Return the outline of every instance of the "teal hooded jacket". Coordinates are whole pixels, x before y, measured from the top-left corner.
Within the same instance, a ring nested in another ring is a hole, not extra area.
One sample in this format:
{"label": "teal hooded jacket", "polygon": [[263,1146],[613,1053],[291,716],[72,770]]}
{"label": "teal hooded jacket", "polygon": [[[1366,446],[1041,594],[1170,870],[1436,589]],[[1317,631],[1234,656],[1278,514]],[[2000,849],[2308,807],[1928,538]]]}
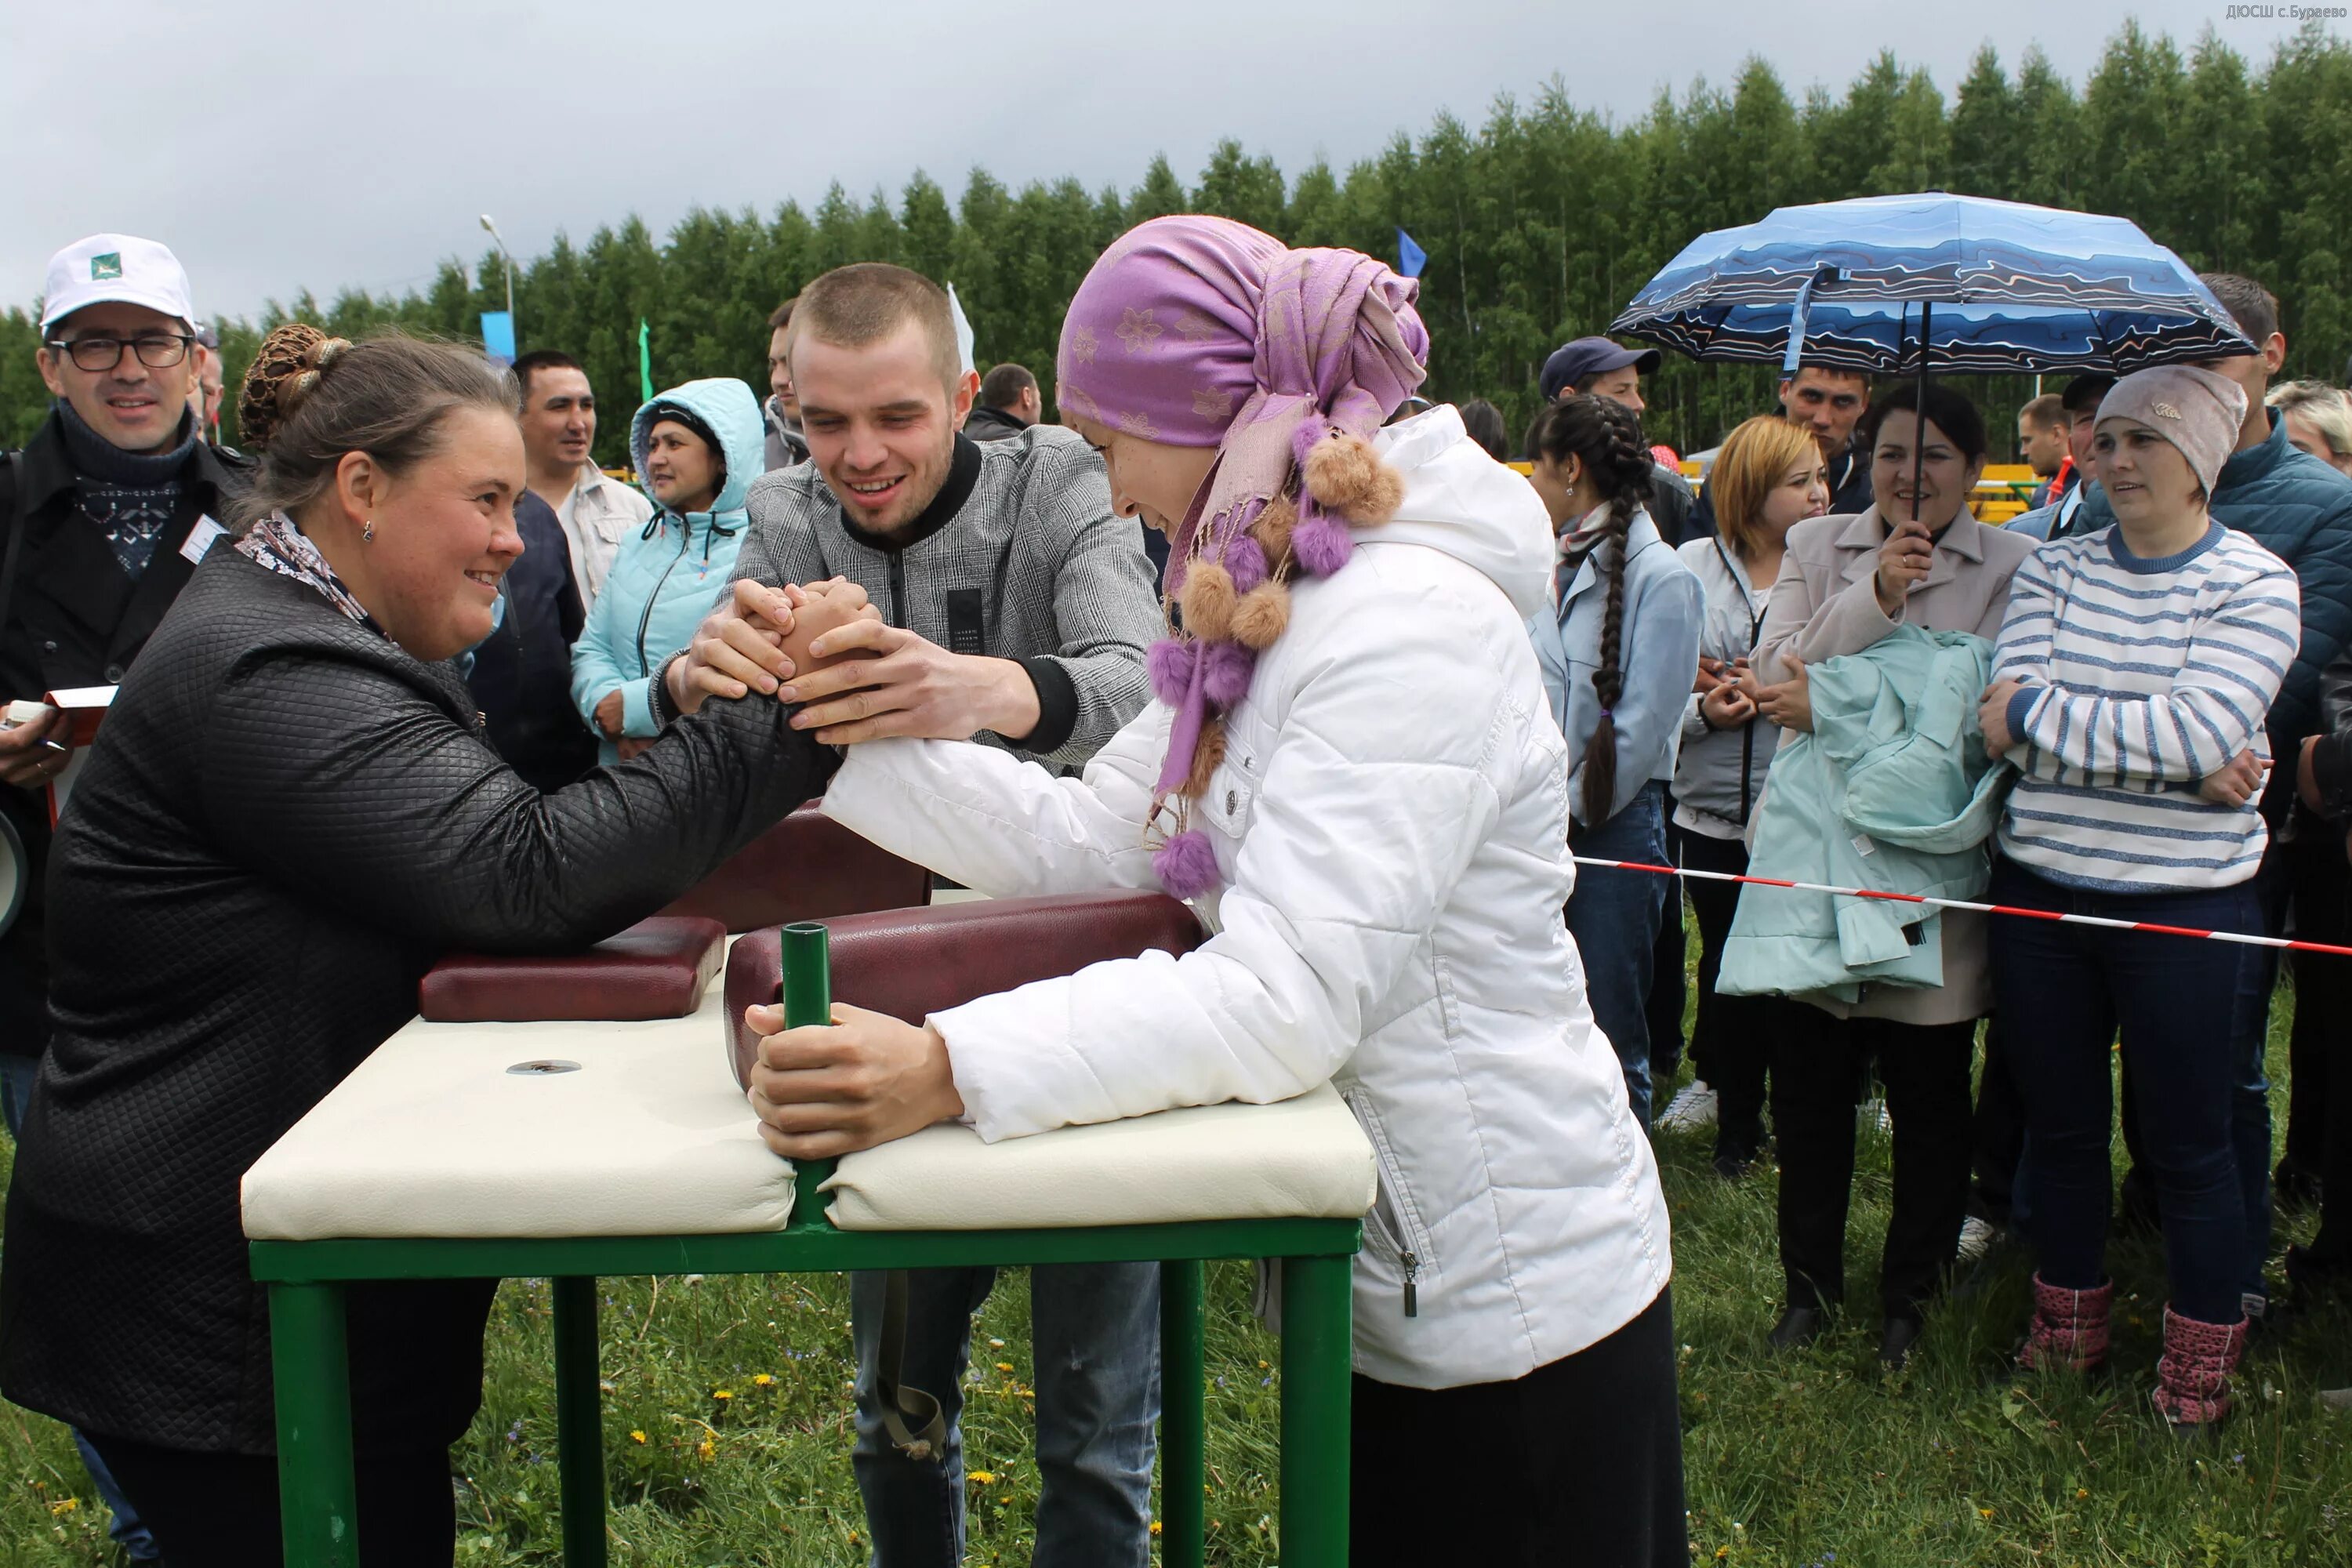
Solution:
{"label": "teal hooded jacket", "polygon": [[683,647],[730,583],[748,520],[744,506],[748,488],[764,470],[765,431],[758,398],[740,380],[716,378],[689,382],[662,394],[636,412],[631,428],[630,453],[643,486],[649,433],[661,405],[673,405],[691,412],[718,437],[725,468],[711,511],[679,514],[660,504],[637,537],[624,541],[572,653],[572,698],[581,717],[600,737],[602,761],[608,764],[617,758],[617,745],[598,730],[593,716],[598,704],[615,689],[623,694],[625,736],[649,737],[659,732],[649,704],[651,676],[668,655]]}
{"label": "teal hooded jacket", "polygon": [[[1750,847],[1749,876],[1958,900],[1978,898],[1990,879],[1989,848],[2014,770],[1989,755],[1978,721],[1978,701],[1988,681],[1993,647],[1979,636],[1900,626],[1869,649],[1808,667],[1814,731],[1785,735],[1772,761]],[[1818,994],[1853,1005],[1870,985],[1927,987],[1944,984],[1940,913],[1905,902],[1852,898],[1750,884],[1743,887],[1721,965],[1717,989],[1728,994]]]}

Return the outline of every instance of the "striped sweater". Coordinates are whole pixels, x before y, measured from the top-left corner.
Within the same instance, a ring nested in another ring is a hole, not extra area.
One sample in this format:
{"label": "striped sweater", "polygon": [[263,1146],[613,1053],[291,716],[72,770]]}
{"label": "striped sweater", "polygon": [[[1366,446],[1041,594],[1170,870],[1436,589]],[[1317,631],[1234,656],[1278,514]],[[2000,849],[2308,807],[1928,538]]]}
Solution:
{"label": "striped sweater", "polygon": [[2130,555],[2116,527],[2045,545],[2017,572],[1996,655],[1993,679],[2023,681],[2006,714],[2017,745],[2007,754],[2024,773],[2008,805],[1999,840],[2004,854],[2053,881],[2084,889],[2134,893],[2231,886],[2255,874],[2267,841],[2255,799],[2234,808],[2200,797],[2200,782],[2247,749],[2269,764],[2264,721],[2300,644],[2300,604],[2296,577],[2280,560],[2246,535],[2214,522],[2199,543],[2175,556],[2149,560]]}

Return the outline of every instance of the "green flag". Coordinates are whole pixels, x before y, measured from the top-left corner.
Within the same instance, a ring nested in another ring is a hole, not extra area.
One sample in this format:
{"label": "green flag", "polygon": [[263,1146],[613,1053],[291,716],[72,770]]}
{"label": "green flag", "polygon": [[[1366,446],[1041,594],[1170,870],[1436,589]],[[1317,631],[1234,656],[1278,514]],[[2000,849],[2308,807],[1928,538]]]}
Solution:
{"label": "green flag", "polygon": [[641,403],[650,403],[654,396],[654,384],[651,368],[649,342],[649,324],[641,317],[638,342],[641,386]]}

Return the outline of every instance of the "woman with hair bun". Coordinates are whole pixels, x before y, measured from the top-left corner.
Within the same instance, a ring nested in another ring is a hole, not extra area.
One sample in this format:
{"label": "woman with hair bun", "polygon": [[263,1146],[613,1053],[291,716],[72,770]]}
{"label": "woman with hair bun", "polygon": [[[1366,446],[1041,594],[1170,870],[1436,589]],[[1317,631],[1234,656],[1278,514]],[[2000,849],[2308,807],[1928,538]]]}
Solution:
{"label": "woman with hair bun", "polygon": [[[1543,500],[1558,542],[1553,608],[1529,622],[1554,715],[1570,743],[1570,847],[1579,855],[1658,866],[1666,863],[1664,800],[1697,661],[1702,595],[1699,583],[1661,536],[1647,510],[1655,466],[1636,415],[1609,398],[1576,394],[1543,408],[1527,435],[1533,486]],[[1646,1128],[1654,1111],[1646,1002],[1651,992],[1654,947],[1669,898],[1680,897],[1672,879],[1651,871],[1586,868],[1580,870],[1564,915],[1583,965],[1593,1016],[1616,1050],[1634,1118]]]}
{"label": "woman with hair bun", "polygon": [[[1055,381],[1065,417],[1106,457],[1115,509],[1169,534],[1181,625],[1150,658],[1157,698],[1073,780],[973,743],[896,738],[851,746],[826,812],[880,844],[996,897],[1153,886],[1195,901],[1217,933],[1194,953],[1109,963],[908,1023],[843,1007],[838,1025],[771,1035],[752,1089],[773,1146],[791,1155],[841,1152],[961,1115],[990,1141],[1189,1105],[1278,1100],[1334,1081],[1370,1134],[1380,1185],[1354,1274],[1353,1563],[1686,1564],[1665,1214],[1652,1151],[1627,1110],[1619,1067],[1593,1027],[1564,927],[1568,757],[1523,624],[1544,606],[1553,552],[1535,494],[1473,442],[1450,405],[1382,426],[1423,377],[1427,344],[1410,280],[1350,250],[1296,249],[1227,219],[1177,216],[1132,229],[1097,260],[1069,308]],[[1398,1475],[1444,1505],[1396,1508]],[[855,676],[797,681],[803,700]]]}
{"label": "woman with hair bun", "polygon": [[[244,1170],[415,1013],[418,980],[446,951],[558,952],[587,945],[655,911],[823,784],[832,762],[771,702],[716,702],[671,730],[642,757],[544,796],[494,753],[451,659],[487,636],[500,577],[521,550],[512,509],[526,476],[511,382],[475,353],[392,335],[354,345],[293,323],[269,335],[239,401],[244,432],[264,453],[235,547],[212,550],[119,691],[56,837],[51,913],[55,1030],[16,1154],[0,1281],[0,1386],[10,1399],[85,1430],[176,1568],[247,1568],[281,1560],[268,1309],[248,1276],[237,1193]],[[348,1288],[361,1554],[371,1564],[451,1563],[455,1506],[446,1454],[478,1407],[488,1282],[404,1282]]]}

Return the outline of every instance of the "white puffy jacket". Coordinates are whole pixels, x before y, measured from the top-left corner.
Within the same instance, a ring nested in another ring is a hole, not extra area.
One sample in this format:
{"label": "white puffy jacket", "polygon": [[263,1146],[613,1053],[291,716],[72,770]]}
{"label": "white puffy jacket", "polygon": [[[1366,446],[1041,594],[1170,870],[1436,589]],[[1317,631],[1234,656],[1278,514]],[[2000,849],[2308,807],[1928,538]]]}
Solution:
{"label": "white puffy jacket", "polygon": [[[1250,695],[1230,717],[1227,758],[1192,817],[1213,839],[1226,885],[1201,903],[1216,935],[1195,953],[1108,963],[936,1015],[971,1121],[990,1141],[1200,1103],[1276,1101],[1335,1080],[1378,1152],[1381,1192],[1355,1272],[1355,1366],[1382,1382],[1429,1388],[1512,1379],[1606,1338],[1651,1303],[1671,1275],[1667,1217],[1650,1146],[1630,1116],[1618,1059],[1591,1017],[1580,965],[1559,915],[1573,881],[1565,847],[1567,757],[1524,626],[1544,604],[1553,551],[1544,510],[1528,484],[1466,439],[1457,412],[1444,406],[1381,432],[1377,445],[1405,479],[1404,504],[1332,579],[1297,582],[1287,634],[1262,658]],[[853,747],[826,799],[827,813],[877,843],[996,897],[1157,886],[1143,833],[1171,715],[1156,702],[1126,726],[1076,780],[1059,778],[990,747],[901,739]]]}

